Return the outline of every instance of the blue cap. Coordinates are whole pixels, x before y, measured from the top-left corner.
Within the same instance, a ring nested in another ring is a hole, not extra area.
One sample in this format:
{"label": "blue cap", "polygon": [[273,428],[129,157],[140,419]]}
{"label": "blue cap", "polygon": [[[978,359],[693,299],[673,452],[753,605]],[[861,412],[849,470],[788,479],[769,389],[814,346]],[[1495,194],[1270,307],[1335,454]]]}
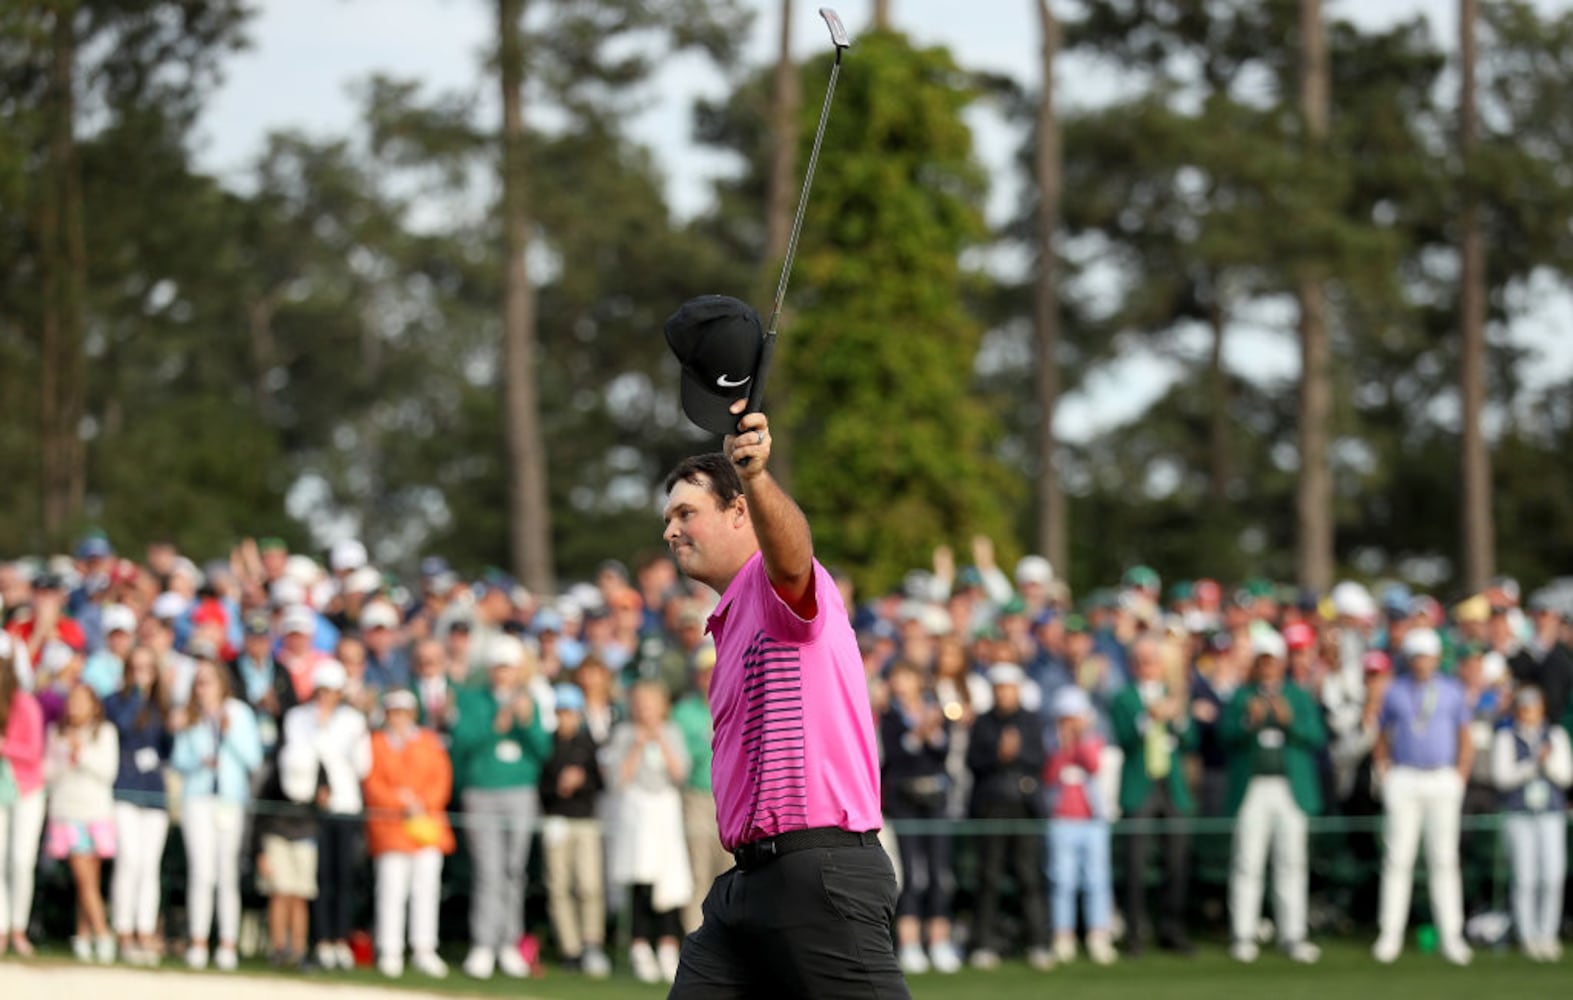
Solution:
{"label": "blue cap", "polygon": [[114,554],[114,550],[108,539],[100,534],[93,534],[85,537],[78,542],[75,552],[76,558],[83,559],[107,558]]}
{"label": "blue cap", "polygon": [[441,556],[429,556],[422,559],[419,566],[419,572],[422,577],[432,577],[450,573],[450,568],[446,559]]}
{"label": "blue cap", "polygon": [[568,710],[580,712],[585,711],[586,704],[583,692],[577,685],[569,683],[561,683],[553,688],[557,710]]}
{"label": "blue cap", "polygon": [[531,623],[531,632],[537,635],[547,632],[562,633],[564,628],[564,623],[562,617],[555,609],[547,607],[537,611]]}

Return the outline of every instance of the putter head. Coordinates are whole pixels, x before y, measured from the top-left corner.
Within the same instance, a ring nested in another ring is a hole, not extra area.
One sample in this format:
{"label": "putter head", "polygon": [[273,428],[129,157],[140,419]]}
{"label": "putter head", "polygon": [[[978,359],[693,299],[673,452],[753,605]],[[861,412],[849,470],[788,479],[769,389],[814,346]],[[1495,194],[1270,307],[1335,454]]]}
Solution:
{"label": "putter head", "polygon": [[838,51],[850,47],[850,38],[848,32],[836,11],[828,7],[821,7],[817,11],[827,24],[831,35],[833,44]]}

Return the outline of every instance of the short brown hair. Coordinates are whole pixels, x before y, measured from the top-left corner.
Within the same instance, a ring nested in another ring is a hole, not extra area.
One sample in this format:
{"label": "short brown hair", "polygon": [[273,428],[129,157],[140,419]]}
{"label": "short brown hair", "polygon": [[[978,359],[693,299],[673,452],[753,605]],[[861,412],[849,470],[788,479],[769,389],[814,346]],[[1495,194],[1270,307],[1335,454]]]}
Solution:
{"label": "short brown hair", "polygon": [[743,492],[742,484],[735,468],[722,452],[712,452],[688,457],[680,462],[666,477],[664,489],[668,495],[679,482],[687,482],[693,485],[706,487],[723,509],[731,505]]}

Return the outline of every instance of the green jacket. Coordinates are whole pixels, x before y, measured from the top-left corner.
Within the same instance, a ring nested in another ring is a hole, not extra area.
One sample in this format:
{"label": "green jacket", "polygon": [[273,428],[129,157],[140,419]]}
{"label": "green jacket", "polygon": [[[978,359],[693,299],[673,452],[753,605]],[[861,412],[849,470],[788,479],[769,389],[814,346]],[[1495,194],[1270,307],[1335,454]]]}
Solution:
{"label": "green jacket", "polygon": [[709,705],[696,693],[691,693],[677,702],[671,713],[671,720],[682,732],[691,763],[689,776],[685,787],[697,791],[712,792],[711,770],[713,751],[713,721]]}
{"label": "green jacket", "polygon": [[[1308,815],[1319,815],[1323,806],[1316,754],[1326,744],[1326,735],[1318,705],[1309,693],[1287,681],[1283,686],[1283,693],[1291,711],[1291,719],[1284,731],[1283,764],[1295,803]],[[1263,724],[1250,724],[1248,712],[1249,701],[1257,695],[1261,685],[1250,683],[1239,688],[1222,712],[1219,725],[1219,736],[1228,754],[1228,793],[1226,809],[1230,817],[1237,813],[1253,774],[1254,746]]]}
{"label": "green jacket", "polygon": [[[1147,714],[1136,686],[1132,684],[1121,690],[1114,698],[1110,706],[1110,717],[1116,741],[1124,753],[1120,790],[1120,807],[1123,814],[1129,815],[1139,811],[1151,793],[1153,781],[1147,774],[1145,763],[1145,728],[1142,723]],[[1177,809],[1184,814],[1194,814],[1195,803],[1185,779],[1181,754],[1195,750],[1199,739],[1196,728],[1187,717],[1167,724],[1176,742],[1167,779],[1170,795]]]}
{"label": "green jacket", "polygon": [[500,705],[490,689],[460,688],[458,692],[458,718],[453,729],[451,750],[456,784],[464,788],[501,789],[537,786],[543,765],[553,751],[553,736],[542,727],[539,711],[534,712],[527,725],[517,722],[505,733],[495,732],[494,723]]}

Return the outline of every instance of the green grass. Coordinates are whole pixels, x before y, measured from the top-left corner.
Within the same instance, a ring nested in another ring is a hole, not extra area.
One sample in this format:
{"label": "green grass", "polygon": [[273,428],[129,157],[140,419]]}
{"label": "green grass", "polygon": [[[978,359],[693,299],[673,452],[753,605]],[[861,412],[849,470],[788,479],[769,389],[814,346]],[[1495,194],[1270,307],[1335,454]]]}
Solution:
{"label": "green grass", "polygon": [[[925,975],[909,979],[914,1000],[1037,1000],[1054,995],[1082,1000],[1217,1000],[1221,997],[1248,997],[1258,1000],[1395,1000],[1417,996],[1429,1000],[1474,1000],[1498,996],[1564,996],[1573,980],[1573,964],[1542,965],[1529,962],[1516,952],[1477,952],[1473,966],[1462,969],[1449,966],[1437,955],[1422,956],[1411,950],[1391,967],[1378,966],[1370,956],[1368,941],[1328,944],[1322,962],[1314,967],[1297,966],[1268,948],[1255,966],[1243,967],[1229,960],[1220,945],[1204,946],[1196,957],[1187,959],[1158,954],[1099,969],[1083,961],[1045,973],[1036,973],[1019,962],[1008,962],[990,974],[968,970],[954,976]],[[662,998],[666,988],[643,986],[622,975],[600,983],[550,968],[545,977],[521,983],[500,978],[481,984],[465,979],[456,969],[447,981],[435,982],[411,974],[394,984],[370,970],[320,975],[318,981],[390,986],[455,996],[491,997],[507,996],[516,1000],[591,1000]]]}

